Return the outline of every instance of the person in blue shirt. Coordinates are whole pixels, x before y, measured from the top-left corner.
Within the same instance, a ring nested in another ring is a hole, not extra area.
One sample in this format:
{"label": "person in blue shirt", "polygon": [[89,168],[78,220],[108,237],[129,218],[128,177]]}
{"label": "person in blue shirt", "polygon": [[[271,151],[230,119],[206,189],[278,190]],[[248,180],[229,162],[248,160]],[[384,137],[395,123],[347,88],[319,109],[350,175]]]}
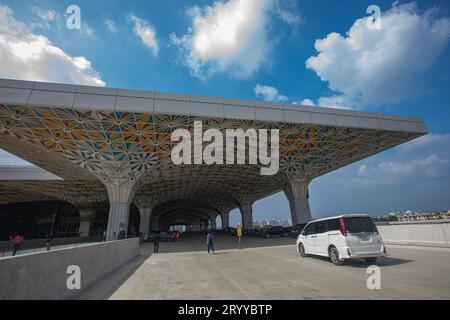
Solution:
{"label": "person in blue shirt", "polygon": [[208,231],[207,238],[207,246],[208,254],[210,254],[211,250],[213,255],[214,255],[214,251],[213,236],[211,232],[212,231]]}

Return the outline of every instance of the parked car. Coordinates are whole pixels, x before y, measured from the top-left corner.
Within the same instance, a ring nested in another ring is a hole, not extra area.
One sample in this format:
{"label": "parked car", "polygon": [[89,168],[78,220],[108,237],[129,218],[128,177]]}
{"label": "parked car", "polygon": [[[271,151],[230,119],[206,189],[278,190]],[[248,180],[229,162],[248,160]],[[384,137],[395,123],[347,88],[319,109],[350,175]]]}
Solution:
{"label": "parked car", "polygon": [[259,232],[259,229],[251,229],[249,230],[248,230],[246,235],[248,236],[252,236],[254,237],[258,236]]}
{"label": "parked car", "polygon": [[154,240],[157,235],[157,233],[153,232],[150,233],[146,235],[144,235],[144,242],[150,242],[154,241]]}
{"label": "parked car", "polygon": [[225,234],[234,235],[236,234],[236,229],[231,227],[227,227],[223,229],[223,233]]}
{"label": "parked car", "polygon": [[306,225],[306,223],[302,223],[304,224],[298,224],[292,227],[290,234],[290,236],[294,238],[298,238],[298,237]]}
{"label": "parked car", "polygon": [[277,236],[284,237],[288,236],[288,232],[281,226],[275,226],[265,229],[261,229],[259,236],[262,237],[268,238]]}
{"label": "parked car", "polygon": [[[174,241],[173,234],[165,232],[159,232],[160,242],[165,242]],[[144,242],[153,242],[157,236],[158,234],[158,232],[152,232],[144,236]]]}
{"label": "parked car", "polygon": [[160,237],[160,241],[163,242],[168,242],[173,241],[173,237],[172,234],[165,232],[160,232],[159,235]]}
{"label": "parked car", "polygon": [[172,234],[172,240],[174,241],[179,240],[181,236],[181,232],[179,231],[173,231]]}
{"label": "parked car", "polygon": [[288,227],[283,227],[285,231],[286,231],[288,235],[290,234],[293,228],[292,226]]}
{"label": "parked car", "polygon": [[348,259],[353,259],[362,258],[368,263],[372,264],[376,262],[378,257],[382,257],[387,255],[386,250],[381,237],[376,227],[369,215],[360,214],[358,215],[343,215],[311,221],[306,226],[298,237],[297,242],[297,250],[302,257],[309,255],[316,255],[329,257],[334,265],[342,265]]}

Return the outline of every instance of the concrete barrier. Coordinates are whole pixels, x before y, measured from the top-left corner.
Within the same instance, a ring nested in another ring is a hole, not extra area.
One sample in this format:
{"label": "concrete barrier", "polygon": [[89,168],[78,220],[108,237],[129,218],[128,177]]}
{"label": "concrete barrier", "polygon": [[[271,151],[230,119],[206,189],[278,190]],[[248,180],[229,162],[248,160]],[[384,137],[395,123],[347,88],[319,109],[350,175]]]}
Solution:
{"label": "concrete barrier", "polygon": [[31,253],[13,257],[0,258],[0,300],[11,299],[63,299],[77,294],[80,290],[68,290],[67,285],[67,279],[71,276],[67,272],[67,268],[72,265],[78,266],[81,271],[81,289],[90,285],[130,260],[139,254],[139,238],[84,245],[80,247],[60,249],[46,252]]}
{"label": "concrete barrier", "polygon": [[429,246],[450,247],[450,221],[444,222],[429,222],[401,223],[378,224],[377,227],[383,239],[386,244],[395,244],[416,245]]}
{"label": "concrete barrier", "polygon": [[[67,238],[56,238],[52,239],[52,247],[68,245],[75,244],[89,243],[98,242],[102,241],[102,237],[71,237]],[[30,240],[24,240],[20,246],[20,250],[26,250],[37,249],[46,247],[47,239],[34,239]],[[13,248],[13,243],[9,240],[7,241],[0,241],[0,257],[2,253],[11,252]]]}

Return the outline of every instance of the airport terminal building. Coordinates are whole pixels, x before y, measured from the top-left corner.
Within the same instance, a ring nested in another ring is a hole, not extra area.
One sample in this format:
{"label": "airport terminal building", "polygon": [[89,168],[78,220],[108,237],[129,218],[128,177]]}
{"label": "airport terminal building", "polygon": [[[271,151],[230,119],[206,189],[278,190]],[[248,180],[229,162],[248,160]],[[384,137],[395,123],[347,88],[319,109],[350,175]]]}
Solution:
{"label": "airport terminal building", "polygon": [[[23,227],[30,223],[45,225],[41,231],[32,231],[40,236],[50,230],[60,230],[61,234],[88,236],[107,230],[107,239],[115,239],[120,231],[147,233],[151,230],[168,230],[171,225],[185,225],[192,230],[215,228],[215,220],[220,214],[223,229],[229,225],[229,212],[237,207],[242,215],[243,228],[253,228],[252,208],[253,202],[283,190],[290,205],[292,224],[310,221],[308,185],[315,178],[352,163],[426,134],[428,129],[420,118],[250,100],[110,88],[0,79],[0,148],[32,163],[39,168],[4,167],[0,169],[0,220],[4,230],[0,230],[2,238],[9,232],[24,232]],[[194,132],[196,123],[201,123],[203,132],[209,129],[279,130],[279,170],[274,175],[261,175],[261,164],[248,163],[242,164],[175,164],[170,157],[175,145],[171,135],[178,129]],[[20,214],[22,223],[16,222]]]}

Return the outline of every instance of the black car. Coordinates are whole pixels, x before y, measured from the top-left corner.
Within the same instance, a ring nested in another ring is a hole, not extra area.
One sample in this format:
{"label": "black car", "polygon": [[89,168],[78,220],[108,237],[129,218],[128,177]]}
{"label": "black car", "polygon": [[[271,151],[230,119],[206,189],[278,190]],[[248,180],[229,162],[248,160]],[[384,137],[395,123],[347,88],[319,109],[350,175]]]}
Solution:
{"label": "black car", "polygon": [[290,233],[290,236],[294,238],[298,238],[303,229],[306,225],[306,223],[302,224],[298,224],[292,227],[292,229]]}
{"label": "black car", "polygon": [[258,236],[259,230],[260,229],[251,229],[249,230],[248,230],[246,235],[249,236]]}
{"label": "black car", "polygon": [[260,236],[263,237],[268,238],[277,236],[284,237],[288,236],[288,232],[281,226],[276,226],[269,228],[262,230],[261,229]]}
{"label": "black car", "polygon": [[157,235],[157,233],[156,232],[152,232],[146,235],[144,235],[144,242],[153,242],[155,239]]}
{"label": "black car", "polygon": [[144,236],[144,242],[153,242],[159,234],[159,241],[162,242],[170,242],[174,240],[172,234],[165,232],[152,232]]}
{"label": "black car", "polygon": [[163,242],[170,242],[174,240],[172,234],[165,232],[161,232],[159,233],[160,239],[160,241]]}

